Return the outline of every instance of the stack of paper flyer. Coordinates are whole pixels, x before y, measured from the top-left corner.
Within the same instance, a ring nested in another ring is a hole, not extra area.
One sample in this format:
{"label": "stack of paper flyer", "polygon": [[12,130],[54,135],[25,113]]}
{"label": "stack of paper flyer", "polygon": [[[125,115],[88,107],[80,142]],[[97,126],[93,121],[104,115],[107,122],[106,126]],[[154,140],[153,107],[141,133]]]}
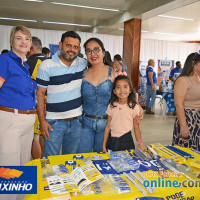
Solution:
{"label": "stack of paper flyer", "polygon": [[93,164],[88,164],[76,168],[70,173],[72,174],[61,174],[48,177],[47,179],[50,191],[51,191],[52,196],[56,196],[65,194],[71,192],[82,191],[85,187],[98,180],[102,178],[103,178],[103,176],[97,169]]}

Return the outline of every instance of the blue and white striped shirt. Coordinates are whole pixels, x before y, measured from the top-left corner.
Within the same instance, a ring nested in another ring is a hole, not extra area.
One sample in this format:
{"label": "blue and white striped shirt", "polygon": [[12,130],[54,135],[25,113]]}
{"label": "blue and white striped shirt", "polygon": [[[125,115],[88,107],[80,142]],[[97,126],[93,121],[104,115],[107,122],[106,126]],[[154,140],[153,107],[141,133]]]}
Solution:
{"label": "blue and white striped shirt", "polygon": [[57,53],[51,58],[53,59],[48,59],[44,61],[40,64],[37,76],[37,85],[40,87],[47,88],[47,92],[46,119],[62,119],[74,117],[78,116],[82,114],[82,99],[81,94],[82,74],[87,65],[87,61],[85,59],[77,57],[72,63],[70,67],[66,66],[58,57],[59,53]]}

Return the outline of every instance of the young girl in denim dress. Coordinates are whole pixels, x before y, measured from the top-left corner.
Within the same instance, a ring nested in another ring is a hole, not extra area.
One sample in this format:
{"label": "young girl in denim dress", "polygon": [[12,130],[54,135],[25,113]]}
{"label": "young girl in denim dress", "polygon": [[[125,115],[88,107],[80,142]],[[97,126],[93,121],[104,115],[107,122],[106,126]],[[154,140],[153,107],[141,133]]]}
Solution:
{"label": "young girl in denim dress", "polygon": [[[131,132],[134,126],[134,131],[137,142],[138,149],[144,150],[145,147],[141,139],[141,134],[138,121],[136,118],[140,113],[140,109],[136,101],[136,95],[134,91],[130,81],[125,72],[115,78],[113,85],[113,91],[112,89],[111,99],[106,112],[108,114],[107,123],[104,133],[103,146],[103,152],[105,152],[109,149],[115,151],[120,151],[130,149],[135,149],[135,147]],[[111,137],[109,139],[109,133],[111,133]]]}

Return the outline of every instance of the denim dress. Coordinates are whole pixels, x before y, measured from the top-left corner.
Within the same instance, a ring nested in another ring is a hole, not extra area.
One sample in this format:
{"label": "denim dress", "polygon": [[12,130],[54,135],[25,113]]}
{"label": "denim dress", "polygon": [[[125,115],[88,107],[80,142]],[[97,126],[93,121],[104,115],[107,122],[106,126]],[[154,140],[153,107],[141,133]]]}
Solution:
{"label": "denim dress", "polygon": [[[79,153],[93,152],[101,152],[102,150],[103,139],[104,131],[107,121],[107,119],[94,119],[94,117],[99,117],[106,118],[107,116],[106,111],[110,101],[113,84],[111,80],[112,67],[110,65],[108,75],[108,79],[96,86],[86,80],[83,80],[81,89],[83,101],[83,130],[78,150]],[[86,71],[85,71],[83,75],[83,79],[84,79]],[[91,117],[89,117],[85,115],[89,115]]]}

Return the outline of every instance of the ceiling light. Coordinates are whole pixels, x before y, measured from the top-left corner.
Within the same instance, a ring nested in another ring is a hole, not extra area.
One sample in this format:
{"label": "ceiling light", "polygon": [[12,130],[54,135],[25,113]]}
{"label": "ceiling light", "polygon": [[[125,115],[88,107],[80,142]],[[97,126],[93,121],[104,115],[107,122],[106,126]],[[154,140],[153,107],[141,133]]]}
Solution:
{"label": "ceiling light", "polygon": [[66,25],[79,26],[87,27],[91,27],[91,25],[79,24],[71,23],[59,22],[47,21],[43,21],[43,23],[47,23],[54,24]]}
{"label": "ceiling light", "polygon": [[107,28],[107,26],[98,26],[98,28],[102,28],[103,29]]}
{"label": "ceiling light", "polygon": [[39,2],[40,3],[45,1],[39,0],[25,0],[23,1],[32,2]]}
{"label": "ceiling light", "polygon": [[97,7],[88,6],[73,4],[63,3],[55,2],[51,2],[52,4],[61,5],[69,6],[76,7],[84,8],[95,9],[100,10],[113,11],[117,12],[121,10],[107,8]]}
{"label": "ceiling light", "polygon": [[183,36],[185,35],[177,34],[170,33],[162,32],[154,32],[152,33],[159,34],[168,35],[179,36]]}
{"label": "ceiling light", "polygon": [[35,22],[37,22],[37,20],[23,19],[12,18],[0,17],[0,20],[8,20],[21,21]]}
{"label": "ceiling light", "polygon": [[194,19],[190,18],[185,18],[173,16],[163,15],[158,15],[156,16],[162,17],[175,19],[184,20],[190,21],[194,21]]}
{"label": "ceiling light", "polygon": [[142,30],[141,32],[145,33],[150,31]]}

